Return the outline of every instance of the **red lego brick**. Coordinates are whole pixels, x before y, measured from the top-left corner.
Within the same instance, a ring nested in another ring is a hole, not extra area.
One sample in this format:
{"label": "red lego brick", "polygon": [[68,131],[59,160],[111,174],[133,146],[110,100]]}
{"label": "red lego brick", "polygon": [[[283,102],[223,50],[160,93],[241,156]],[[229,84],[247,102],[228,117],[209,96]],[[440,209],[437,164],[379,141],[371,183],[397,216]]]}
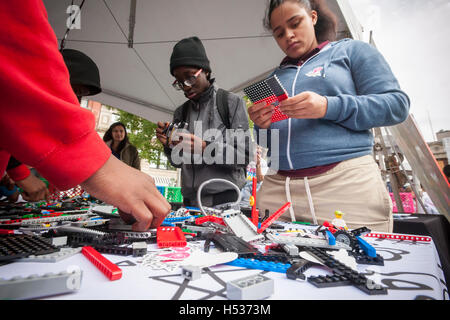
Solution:
{"label": "red lego brick", "polygon": [[83,255],[87,258],[103,273],[108,277],[111,281],[120,279],[122,276],[122,270],[116,265],[107,259],[101,254],[91,246],[83,246],[82,251]]}
{"label": "red lego brick", "polygon": [[182,231],[179,227],[158,227],[157,230],[157,244],[159,248],[170,247],[185,247],[187,243],[186,239],[183,232]]}
{"label": "red lego brick", "polygon": [[200,225],[204,223],[205,222],[214,222],[225,226],[225,223],[224,223],[222,218],[213,216],[206,216],[202,217],[196,218],[195,223],[196,225]]}

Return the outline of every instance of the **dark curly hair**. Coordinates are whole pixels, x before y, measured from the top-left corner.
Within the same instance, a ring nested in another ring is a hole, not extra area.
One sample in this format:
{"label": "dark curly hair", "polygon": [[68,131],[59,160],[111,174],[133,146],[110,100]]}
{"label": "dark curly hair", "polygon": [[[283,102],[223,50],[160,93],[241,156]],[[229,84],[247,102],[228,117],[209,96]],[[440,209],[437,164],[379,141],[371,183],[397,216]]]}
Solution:
{"label": "dark curly hair", "polygon": [[129,141],[126,128],[124,124],[121,122],[114,122],[105,133],[103,137],[103,141],[107,142],[113,139],[112,136],[112,131],[115,127],[120,126],[122,126],[123,127],[125,132],[125,136],[123,140],[119,143],[118,149],[118,153],[120,153],[127,143]]}
{"label": "dark curly hair", "polygon": [[282,4],[286,1],[290,1],[295,2],[302,6],[309,12],[312,10],[316,11],[318,15],[318,19],[315,28],[315,32],[316,38],[319,43],[327,40],[330,41],[335,41],[337,37],[337,17],[328,7],[325,0],[269,0],[267,4],[266,12],[263,21],[263,25],[267,30],[271,31],[271,26],[270,21],[272,12]]}

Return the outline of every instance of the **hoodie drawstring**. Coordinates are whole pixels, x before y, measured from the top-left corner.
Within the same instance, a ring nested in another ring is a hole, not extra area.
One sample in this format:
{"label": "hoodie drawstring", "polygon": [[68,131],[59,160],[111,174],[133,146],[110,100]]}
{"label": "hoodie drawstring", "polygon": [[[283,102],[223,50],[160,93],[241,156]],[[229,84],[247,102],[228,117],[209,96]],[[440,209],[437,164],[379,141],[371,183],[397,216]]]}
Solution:
{"label": "hoodie drawstring", "polygon": [[290,202],[291,204],[290,208],[289,206],[290,217],[291,215],[291,220],[292,222],[296,221],[295,214],[293,208],[293,204],[291,199],[290,188],[290,184],[289,186],[290,181],[290,177],[286,177],[285,184],[285,189],[287,202]]}
{"label": "hoodie drawstring", "polygon": [[[316,217],[315,212],[313,201],[309,185],[308,179],[306,176],[304,179],[305,189],[307,196],[310,210],[313,222],[315,225],[319,225]],[[289,210],[291,221],[296,221],[290,190],[290,177],[286,177],[285,184],[285,190],[287,202],[291,203]]]}
{"label": "hoodie drawstring", "polygon": [[311,213],[313,219],[313,223],[318,226],[318,222],[315,213],[314,206],[311,194],[307,177],[305,177],[304,179],[306,194],[307,192],[308,201]]}

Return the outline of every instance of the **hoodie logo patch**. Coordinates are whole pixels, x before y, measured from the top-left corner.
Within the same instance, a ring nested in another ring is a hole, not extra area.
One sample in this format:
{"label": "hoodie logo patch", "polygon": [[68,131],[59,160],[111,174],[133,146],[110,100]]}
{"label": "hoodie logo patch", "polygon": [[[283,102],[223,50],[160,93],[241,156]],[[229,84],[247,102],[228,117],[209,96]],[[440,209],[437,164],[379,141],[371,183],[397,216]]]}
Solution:
{"label": "hoodie logo patch", "polygon": [[306,76],[311,77],[317,77],[321,76],[321,73],[323,69],[323,67],[318,67],[314,69],[306,74]]}

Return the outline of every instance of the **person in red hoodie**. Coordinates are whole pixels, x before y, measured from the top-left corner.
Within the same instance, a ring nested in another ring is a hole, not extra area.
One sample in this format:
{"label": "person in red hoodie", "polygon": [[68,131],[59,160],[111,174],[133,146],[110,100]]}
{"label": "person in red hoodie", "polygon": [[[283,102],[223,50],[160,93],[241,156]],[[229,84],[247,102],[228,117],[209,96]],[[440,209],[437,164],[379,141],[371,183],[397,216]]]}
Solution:
{"label": "person in red hoodie", "polygon": [[[14,185],[17,186],[23,190],[21,194],[24,200],[33,202],[41,200],[49,201],[50,194],[45,183],[33,174],[31,172],[29,168],[25,165],[16,160],[14,157],[10,157],[6,170],[5,177],[7,174],[9,181],[13,182]],[[10,199],[10,201],[14,199],[16,200],[11,202],[15,202],[19,199],[14,197]]]}
{"label": "person in red hoodie", "polygon": [[120,216],[128,223],[133,223],[133,230],[140,231],[159,226],[170,210],[170,205],[157,189],[151,177],[126,165],[112,155],[110,150],[96,132],[94,115],[90,111],[80,107],[76,96],[71,87],[68,71],[58,47],[57,39],[48,21],[47,13],[41,0],[25,0],[12,2],[0,1],[0,20],[3,24],[0,33],[0,120],[0,173],[4,172],[11,155],[22,163],[30,165],[61,191],[79,185],[91,195],[119,208]]}

